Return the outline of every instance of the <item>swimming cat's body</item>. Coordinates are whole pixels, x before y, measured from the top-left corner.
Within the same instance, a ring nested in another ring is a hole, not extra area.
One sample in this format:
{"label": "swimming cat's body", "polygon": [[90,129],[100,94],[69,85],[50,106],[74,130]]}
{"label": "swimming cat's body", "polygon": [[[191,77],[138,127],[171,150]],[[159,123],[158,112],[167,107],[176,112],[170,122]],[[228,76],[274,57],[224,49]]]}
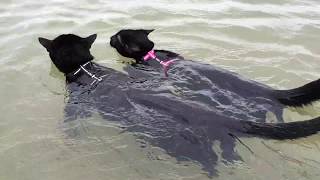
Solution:
{"label": "swimming cat's body", "polygon": [[[253,81],[247,80],[234,73],[214,67],[210,65],[201,64],[198,62],[190,62],[183,61],[183,57],[176,53],[164,50],[155,50],[155,58],[146,58],[148,54],[153,51],[154,43],[147,36],[154,30],[132,30],[122,30],[111,37],[110,44],[113,47],[122,55],[129,58],[134,58],[137,64],[147,65],[160,70],[162,66],[158,61],[162,61],[164,62],[172,60],[176,60],[169,66],[169,72],[171,68],[171,77],[175,74],[179,74],[179,76],[189,76],[185,73],[192,67],[189,66],[198,66],[197,73],[201,74],[201,77],[208,79],[218,86],[223,86],[230,90],[235,90],[238,95],[243,93],[250,92],[253,97],[258,93],[260,95],[274,101],[277,101],[284,105],[291,106],[301,106],[309,104],[316,100],[320,99],[320,79],[317,80],[297,88],[289,90],[275,90],[266,86]],[[265,87],[269,90],[259,92],[261,86]],[[177,66],[181,67],[185,67],[185,69],[181,68],[177,68]]]}
{"label": "swimming cat's body", "polygon": [[[241,94],[228,90],[228,84],[224,87],[217,86],[213,80],[203,79],[201,74],[197,73],[197,68],[203,69],[204,67],[192,66],[191,72],[185,77],[180,77],[178,73],[174,82],[160,76],[151,76],[144,73],[143,78],[133,78],[124,73],[107,68],[91,62],[93,58],[89,50],[96,37],[95,34],[84,39],[71,34],[58,36],[54,41],[39,38],[40,43],[47,49],[53,62],[62,73],[66,74],[69,99],[65,108],[66,122],[81,117],[88,117],[94,112],[99,113],[105,120],[117,122],[128,131],[133,132],[136,136],[149,142],[153,145],[163,148],[166,152],[179,160],[191,160],[199,162],[209,174],[214,175],[218,157],[212,148],[213,142],[219,141],[222,152],[221,157],[225,160],[230,162],[241,159],[234,150],[236,136],[250,136],[250,134],[279,139],[290,139],[308,136],[320,130],[320,118],[303,122],[271,124],[257,122],[260,115],[269,110],[269,106],[274,106],[281,110],[282,106],[266,99],[259,105],[260,100],[255,98],[251,93],[259,93],[254,91]],[[238,81],[249,84],[243,87],[259,88],[261,92],[268,91],[268,87],[257,85],[234,76],[230,76],[227,80]],[[129,66],[127,70],[131,75],[140,76],[143,72]],[[171,89],[176,87],[183,87],[180,93]],[[189,77],[200,81],[192,81],[193,84],[188,84]],[[206,91],[210,86],[211,90],[214,84],[216,92]],[[229,102],[239,101],[236,105]],[[227,111],[228,107],[235,110]],[[215,102],[212,105],[211,100]]]}

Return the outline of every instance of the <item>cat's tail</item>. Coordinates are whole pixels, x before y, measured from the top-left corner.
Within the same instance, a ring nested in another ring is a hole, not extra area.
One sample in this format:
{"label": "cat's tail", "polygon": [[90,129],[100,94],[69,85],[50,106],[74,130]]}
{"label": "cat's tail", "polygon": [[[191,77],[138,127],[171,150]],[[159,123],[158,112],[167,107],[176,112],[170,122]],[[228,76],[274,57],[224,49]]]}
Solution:
{"label": "cat's tail", "polygon": [[310,136],[308,135],[316,134],[319,130],[320,132],[320,117],[318,117],[313,119],[304,121],[291,122],[285,123],[263,123],[248,121],[237,121],[239,122],[241,127],[236,127],[238,131],[239,130],[244,133],[260,136],[266,138],[282,140],[289,139],[295,139]]}
{"label": "cat's tail", "polygon": [[294,89],[286,90],[274,90],[275,96],[282,104],[289,106],[297,107],[300,106],[307,105],[315,101],[320,99],[320,79],[318,79],[300,87]]}

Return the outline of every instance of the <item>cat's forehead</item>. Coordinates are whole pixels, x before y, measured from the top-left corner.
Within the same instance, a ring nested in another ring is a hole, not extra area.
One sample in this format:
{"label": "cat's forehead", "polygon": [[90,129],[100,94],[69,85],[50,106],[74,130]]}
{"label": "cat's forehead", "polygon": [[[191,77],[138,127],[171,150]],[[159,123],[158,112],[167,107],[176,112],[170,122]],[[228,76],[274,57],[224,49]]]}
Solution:
{"label": "cat's forehead", "polygon": [[84,43],[83,40],[84,39],[80,37],[72,34],[64,34],[59,36],[53,40],[53,45],[56,47],[67,46],[71,45]]}
{"label": "cat's forehead", "polygon": [[142,30],[123,30],[119,31],[117,35],[119,35],[124,38],[132,38],[134,39],[145,38],[147,37],[147,33],[146,35]]}

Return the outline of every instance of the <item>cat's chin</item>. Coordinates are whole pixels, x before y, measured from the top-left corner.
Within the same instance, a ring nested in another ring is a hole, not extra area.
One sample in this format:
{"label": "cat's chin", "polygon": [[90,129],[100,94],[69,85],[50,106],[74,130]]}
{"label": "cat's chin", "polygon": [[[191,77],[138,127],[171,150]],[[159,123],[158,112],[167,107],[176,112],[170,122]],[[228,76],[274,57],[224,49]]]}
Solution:
{"label": "cat's chin", "polygon": [[118,62],[125,64],[135,64],[136,62],[136,60],[131,58],[129,58],[122,56],[119,54],[118,55],[117,63]]}

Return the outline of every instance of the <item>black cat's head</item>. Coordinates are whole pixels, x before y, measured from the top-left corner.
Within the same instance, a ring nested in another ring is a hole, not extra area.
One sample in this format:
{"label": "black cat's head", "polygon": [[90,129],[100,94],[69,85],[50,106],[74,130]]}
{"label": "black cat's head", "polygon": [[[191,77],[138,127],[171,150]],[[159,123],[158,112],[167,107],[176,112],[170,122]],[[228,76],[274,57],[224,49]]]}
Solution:
{"label": "black cat's head", "polygon": [[125,29],[127,30],[121,30],[110,38],[110,45],[116,49],[121,55],[129,58],[133,58],[139,61],[140,61],[142,57],[146,55],[149,51],[153,49],[154,45],[152,41],[148,39],[148,35],[154,30],[145,30],[141,29],[137,30]]}
{"label": "black cat's head", "polygon": [[90,49],[97,36],[96,34],[91,35],[85,38],[82,38],[76,35],[70,34],[64,34],[59,36],[53,40],[49,40],[41,37],[39,39],[40,44],[46,48],[49,53],[51,59],[57,68],[62,72],[66,74],[71,72],[75,70],[85,63],[94,59],[90,52]]}

